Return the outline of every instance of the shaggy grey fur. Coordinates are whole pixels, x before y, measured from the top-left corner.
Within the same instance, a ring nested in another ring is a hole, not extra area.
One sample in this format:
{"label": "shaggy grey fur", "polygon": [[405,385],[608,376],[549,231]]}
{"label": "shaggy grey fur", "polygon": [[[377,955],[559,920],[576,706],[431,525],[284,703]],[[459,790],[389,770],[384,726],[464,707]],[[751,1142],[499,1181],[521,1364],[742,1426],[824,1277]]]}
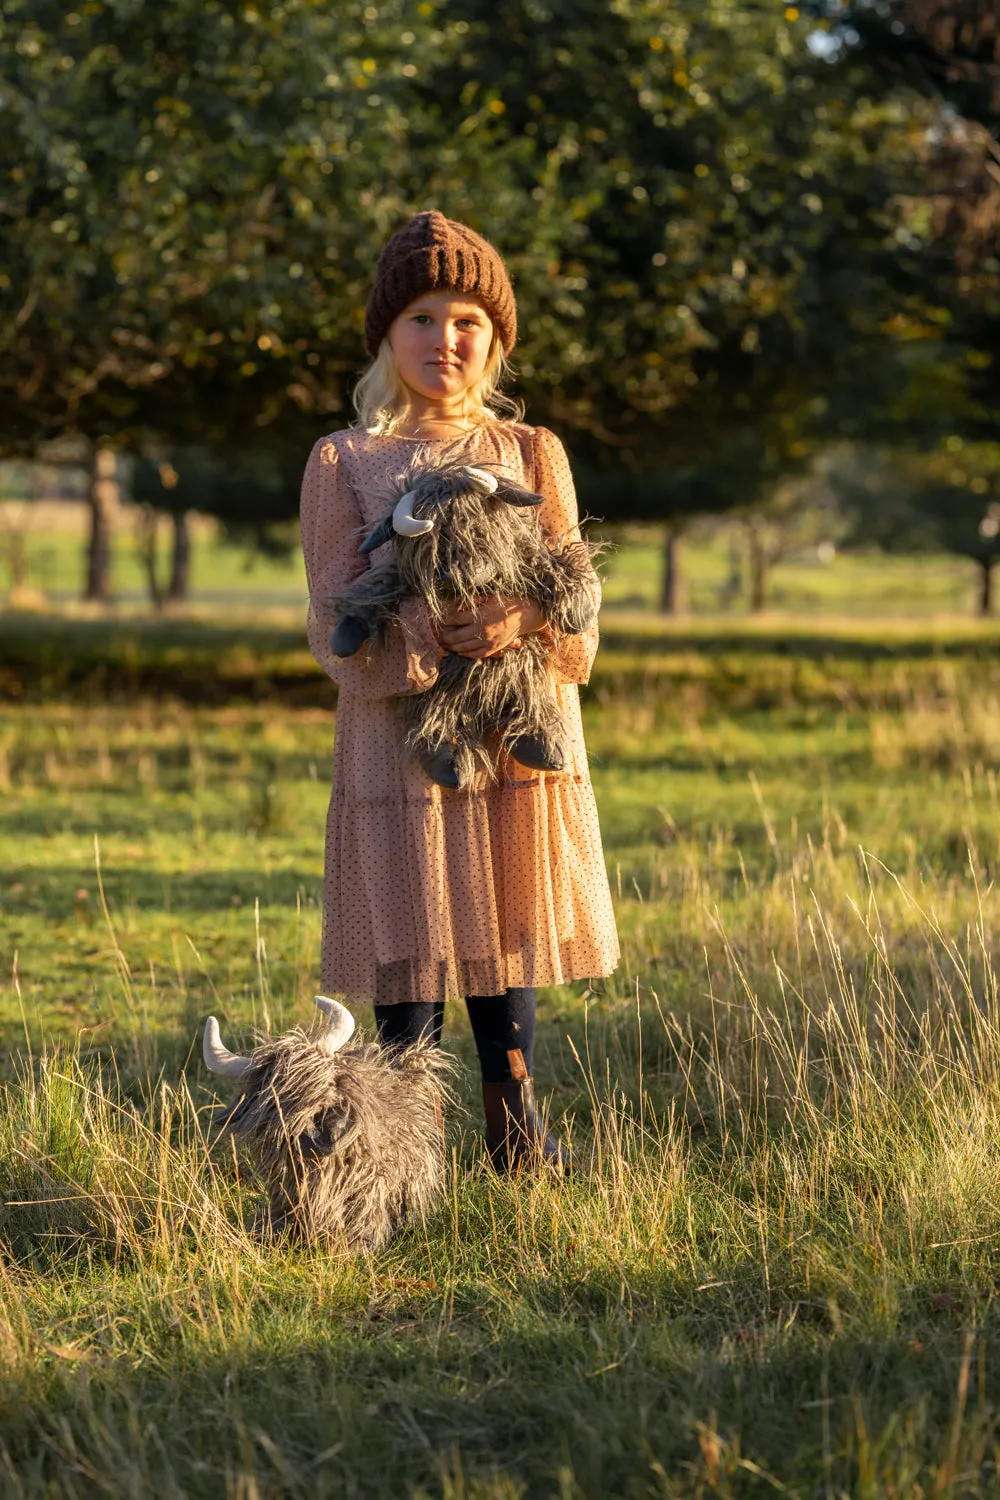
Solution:
{"label": "shaggy grey fur", "polygon": [[373,1044],[329,1053],[299,1029],[259,1042],[240,1085],[243,1094],[219,1119],[240,1140],[267,1194],[271,1227],[307,1242],[326,1237],[339,1238],[350,1249],[383,1247],[399,1229],[431,1210],[441,1198],[445,1183],[442,1101],[446,1091],[444,1076],[454,1065],[441,1050],[420,1045],[390,1053]]}
{"label": "shaggy grey fur", "polygon": [[[332,597],[340,622],[333,636],[333,651],[351,656],[372,634],[384,640],[405,596],[418,596],[426,602],[432,621],[439,622],[454,608],[474,608],[479,597],[492,594],[529,599],[539,605],[547,621],[562,634],[577,634],[591,627],[595,618],[592,558],[601,548],[581,540],[546,542],[533,509],[542,499],[497,472],[498,490],[490,494],[478,471],[464,463],[449,462],[407,470],[386,502],[391,512],[372,532],[361,550],[392,541],[392,558],[374,566]],[[564,728],[554,695],[547,648],[537,636],[528,636],[520,647],[490,658],[473,659],[450,653],[444,659],[436,682],[428,691],[399,699],[408,750],[424,762],[449,746],[461,784],[468,785],[476,766],[494,776],[497,743],[513,753],[522,737],[531,736],[556,768],[565,762]],[[433,530],[413,537],[392,531],[391,508],[407,491],[413,494],[412,513],[417,518],[434,519]]]}

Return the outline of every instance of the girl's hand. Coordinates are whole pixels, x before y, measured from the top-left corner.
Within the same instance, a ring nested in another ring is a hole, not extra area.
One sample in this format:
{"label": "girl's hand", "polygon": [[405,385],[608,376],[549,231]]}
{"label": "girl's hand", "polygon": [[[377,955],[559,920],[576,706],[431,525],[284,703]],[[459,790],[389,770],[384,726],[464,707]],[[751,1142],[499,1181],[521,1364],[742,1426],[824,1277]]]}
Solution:
{"label": "girl's hand", "polygon": [[434,632],[443,650],[474,659],[492,657],[511,647],[519,647],[523,636],[541,630],[545,622],[540,608],[529,600],[506,598],[499,596],[483,596],[475,610],[457,610],[447,616]]}

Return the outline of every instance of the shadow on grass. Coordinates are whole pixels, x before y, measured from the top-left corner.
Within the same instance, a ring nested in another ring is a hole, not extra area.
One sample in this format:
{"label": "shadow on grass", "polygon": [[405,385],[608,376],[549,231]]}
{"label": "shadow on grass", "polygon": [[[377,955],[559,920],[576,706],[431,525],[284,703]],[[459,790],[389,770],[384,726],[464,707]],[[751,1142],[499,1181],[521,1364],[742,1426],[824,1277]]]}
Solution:
{"label": "shadow on grass", "polygon": [[[178,618],[127,621],[38,617],[0,612],[0,699],[38,703],[57,697],[123,702],[141,695],[165,695],[194,704],[219,704],[267,699],[290,706],[333,708],[337,691],[308,654],[304,625],[294,628]],[[624,686],[656,676],[667,679],[688,674],[678,668],[678,656],[721,658],[738,677],[766,668],[767,660],[798,659],[805,666],[851,666],[968,658],[980,662],[998,657],[1000,632],[974,623],[937,630],[932,624],[877,626],[862,621],[856,628],[804,629],[795,619],[762,627],[752,623],[706,628],[689,622],[668,626],[655,615],[640,624],[617,622],[612,613],[602,620],[602,647],[586,697],[603,684]],[[796,697],[795,685],[755,687],[753,700],[764,706]]]}
{"label": "shadow on grass", "polygon": [[[319,1496],[568,1496],[579,1497],[773,1493],[776,1484],[798,1494],[855,1493],[866,1478],[865,1494],[977,1493],[995,1392],[973,1386],[964,1415],[957,1405],[964,1344],[960,1329],[831,1331],[799,1321],[789,1306],[760,1324],[719,1323],[680,1304],[671,1285],[649,1286],[631,1311],[612,1293],[605,1307],[576,1308],[545,1279],[512,1289],[507,1308],[483,1303],[473,1287],[388,1314],[378,1312],[379,1267],[372,1269],[372,1306],[265,1300],[243,1306],[228,1330],[224,1292],[209,1323],[186,1319],[169,1302],[136,1310],[136,1356],[114,1359],[102,1354],[100,1338],[77,1353],[54,1346],[32,1376],[6,1385],[1,1451],[20,1488],[0,1482],[0,1493]],[[977,1367],[992,1370],[998,1350],[995,1325],[980,1331]],[[962,1469],[965,1488],[948,1483]]]}
{"label": "shadow on grass", "polygon": [[799,616],[762,627],[752,621],[707,630],[692,622],[666,625],[654,616],[647,627],[618,624],[612,615],[602,615],[601,636],[603,648],[611,652],[688,652],[711,656],[758,656],[793,657],[814,662],[837,660],[848,662],[898,661],[970,657],[995,658],[1000,650],[1000,631],[993,622],[973,622],[936,629],[932,621],[889,620],[880,626],[863,621],[854,628],[828,629],[804,627]]}
{"label": "shadow on grass", "polygon": [[[121,869],[102,867],[102,878],[108,904],[161,912],[166,916],[187,912],[225,911],[246,907],[253,913],[255,899],[270,907],[296,908],[297,901],[308,902],[319,898],[323,878],[313,869],[292,866],[269,870],[237,868],[196,873],[189,870],[170,874],[153,866],[132,864]],[[92,888],[96,896],[93,860],[75,867],[13,868],[5,871],[5,886],[21,889],[4,900],[5,916],[12,919],[20,912],[42,911],[52,922],[71,919],[79,910],[79,891]]]}
{"label": "shadow on grass", "polygon": [[73,619],[0,614],[0,698],[37,702],[64,696],[123,701],[141,694],[166,693],[186,701],[209,704],[274,695],[291,704],[331,706],[336,692],[309,655],[303,626],[296,629],[250,625],[229,625],[179,618],[127,621]]}

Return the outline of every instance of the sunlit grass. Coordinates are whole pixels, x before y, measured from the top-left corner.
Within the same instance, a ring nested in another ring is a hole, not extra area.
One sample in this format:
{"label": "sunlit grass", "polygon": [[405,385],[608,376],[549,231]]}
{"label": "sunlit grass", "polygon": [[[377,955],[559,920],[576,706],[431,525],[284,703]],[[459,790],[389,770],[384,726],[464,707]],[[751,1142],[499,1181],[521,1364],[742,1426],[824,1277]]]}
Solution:
{"label": "sunlit grass", "polygon": [[[572,1145],[579,1172],[567,1181],[497,1181],[480,1158],[475,1074],[465,1072],[445,1209],[375,1259],[263,1244],[254,1237],[255,1185],[206,1123],[217,1095],[198,1058],[199,1027],[208,1009],[226,1017],[227,1039],[305,1019],[317,976],[322,839],[333,725],[328,712],[277,704],[53,703],[4,712],[0,856],[5,975],[0,1020],[8,1052],[0,1108],[0,1494],[538,1497],[746,1495],[952,1496],[995,1493],[1000,1084],[997,745],[1000,673],[988,655],[781,655],[749,645],[705,656],[688,645],[649,677],[608,664],[585,710],[625,961],[611,982],[543,994],[537,1074]],[[467,1027],[455,1016],[448,1041],[470,1063]]]}

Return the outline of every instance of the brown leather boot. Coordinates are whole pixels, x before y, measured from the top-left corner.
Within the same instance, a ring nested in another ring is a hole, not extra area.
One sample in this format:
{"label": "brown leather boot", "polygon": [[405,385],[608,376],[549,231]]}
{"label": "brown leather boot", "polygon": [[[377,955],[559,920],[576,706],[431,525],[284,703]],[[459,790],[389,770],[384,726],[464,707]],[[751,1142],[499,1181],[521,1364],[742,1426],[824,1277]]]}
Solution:
{"label": "brown leather boot", "polygon": [[494,1166],[501,1172],[513,1172],[531,1164],[548,1166],[563,1174],[570,1171],[569,1153],[559,1140],[550,1133],[536,1107],[533,1079],[528,1076],[522,1053],[518,1048],[507,1051],[512,1075],[511,1081],[483,1084],[487,1147]]}

